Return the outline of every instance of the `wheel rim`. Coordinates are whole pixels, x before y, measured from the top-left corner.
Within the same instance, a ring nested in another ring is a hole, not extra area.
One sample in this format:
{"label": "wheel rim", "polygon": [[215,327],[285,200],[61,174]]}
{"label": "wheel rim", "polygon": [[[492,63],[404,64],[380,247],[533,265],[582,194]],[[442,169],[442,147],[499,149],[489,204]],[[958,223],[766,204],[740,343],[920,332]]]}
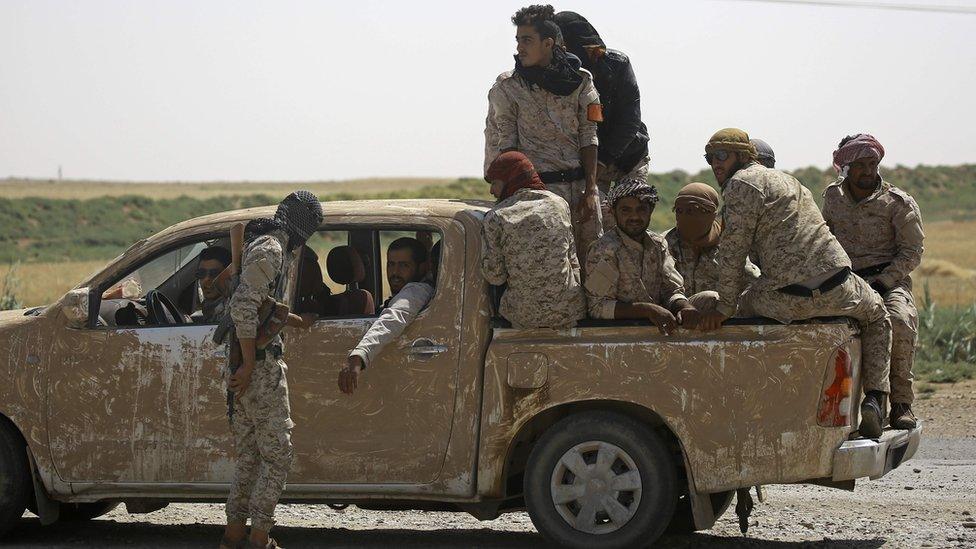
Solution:
{"label": "wheel rim", "polygon": [[552,501],[560,516],[574,529],[590,534],[606,534],[618,530],[633,518],[639,506],[642,489],[640,473],[633,459],[619,447],[603,441],[589,441],[577,445],[570,449],[557,461],[552,474],[550,486]]}

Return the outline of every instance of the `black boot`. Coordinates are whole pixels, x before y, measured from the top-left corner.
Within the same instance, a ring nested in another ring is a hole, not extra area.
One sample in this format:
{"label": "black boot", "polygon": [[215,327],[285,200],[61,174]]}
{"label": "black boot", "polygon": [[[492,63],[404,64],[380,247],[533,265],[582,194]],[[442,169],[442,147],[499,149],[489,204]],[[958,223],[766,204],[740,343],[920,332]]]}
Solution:
{"label": "black boot", "polygon": [[885,393],[878,391],[869,391],[865,396],[861,403],[860,409],[861,421],[859,429],[860,435],[865,438],[877,438],[881,436],[882,432],[883,409]]}
{"label": "black boot", "polygon": [[895,429],[914,429],[917,425],[917,418],[912,412],[910,404],[904,403],[892,403],[889,419],[891,427]]}

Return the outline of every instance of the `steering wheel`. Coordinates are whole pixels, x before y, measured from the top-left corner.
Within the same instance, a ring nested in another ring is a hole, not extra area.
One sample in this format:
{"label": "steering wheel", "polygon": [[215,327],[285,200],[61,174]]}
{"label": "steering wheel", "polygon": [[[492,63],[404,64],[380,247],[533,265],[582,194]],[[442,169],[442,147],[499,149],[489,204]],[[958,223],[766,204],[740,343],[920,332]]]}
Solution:
{"label": "steering wheel", "polygon": [[179,325],[186,324],[187,320],[182,313],[166,295],[154,289],[149,291],[145,297],[149,325]]}

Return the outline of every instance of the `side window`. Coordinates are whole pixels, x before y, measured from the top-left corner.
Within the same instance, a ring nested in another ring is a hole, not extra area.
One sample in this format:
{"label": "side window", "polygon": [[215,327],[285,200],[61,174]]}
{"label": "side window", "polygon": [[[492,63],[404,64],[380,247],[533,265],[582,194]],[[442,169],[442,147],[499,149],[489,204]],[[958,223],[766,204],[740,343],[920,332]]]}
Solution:
{"label": "side window", "polygon": [[120,277],[102,292],[97,309],[99,314],[94,324],[101,327],[129,327],[171,325],[194,323],[212,324],[217,322],[223,311],[224,297],[216,281],[218,276],[230,262],[229,238],[218,237],[187,243],[149,258]]}
{"label": "side window", "polygon": [[[435,231],[395,230],[383,230],[372,228],[356,228],[345,230],[322,230],[309,239],[304,250],[298,277],[293,309],[298,313],[313,312],[323,319],[377,316],[384,302],[391,294],[391,280],[396,286],[427,277],[431,269],[430,257],[432,248],[439,249],[440,234]],[[418,265],[411,253],[394,253],[399,262],[390,260],[387,252],[390,244],[402,238],[408,238],[419,243],[421,259]]]}

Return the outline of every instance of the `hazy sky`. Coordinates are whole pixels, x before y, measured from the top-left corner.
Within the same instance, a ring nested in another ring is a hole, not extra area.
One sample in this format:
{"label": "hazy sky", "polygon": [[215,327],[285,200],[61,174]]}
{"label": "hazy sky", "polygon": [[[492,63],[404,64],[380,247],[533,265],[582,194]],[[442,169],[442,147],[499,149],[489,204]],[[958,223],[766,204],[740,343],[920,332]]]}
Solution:
{"label": "hazy sky", "polygon": [[[486,95],[497,74],[513,66],[514,28],[508,19],[523,2],[410,2],[95,1],[0,0],[0,176],[54,177],[60,164],[66,177],[135,180],[315,180],[381,176],[481,176]],[[665,1],[564,1],[554,6],[583,13],[600,32],[608,46],[630,54],[641,88],[643,116],[651,132],[652,171],[702,169],[703,144],[715,129],[737,125],[773,144],[781,167],[827,166],[835,143],[848,132],[869,131],[887,147],[886,164],[957,164],[976,160],[976,15],[929,13],[716,0]]]}

